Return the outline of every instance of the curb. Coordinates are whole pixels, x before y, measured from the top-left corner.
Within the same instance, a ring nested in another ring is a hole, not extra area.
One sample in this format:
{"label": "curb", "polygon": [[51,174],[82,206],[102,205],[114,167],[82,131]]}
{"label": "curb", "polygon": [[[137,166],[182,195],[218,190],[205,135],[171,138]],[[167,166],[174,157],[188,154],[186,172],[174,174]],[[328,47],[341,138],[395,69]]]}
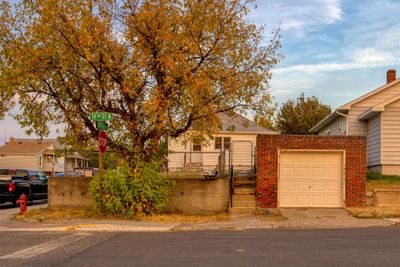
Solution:
{"label": "curb", "polygon": [[7,232],[5,231],[14,232],[25,232],[23,231],[30,232],[56,232],[71,231],[94,232],[167,232],[175,230],[175,226],[163,226],[159,227],[139,226],[127,226],[105,225],[106,224],[100,225],[92,224],[88,225],[82,224],[80,225],[73,225],[57,227],[25,228],[24,227],[18,228],[0,227],[0,232]]}

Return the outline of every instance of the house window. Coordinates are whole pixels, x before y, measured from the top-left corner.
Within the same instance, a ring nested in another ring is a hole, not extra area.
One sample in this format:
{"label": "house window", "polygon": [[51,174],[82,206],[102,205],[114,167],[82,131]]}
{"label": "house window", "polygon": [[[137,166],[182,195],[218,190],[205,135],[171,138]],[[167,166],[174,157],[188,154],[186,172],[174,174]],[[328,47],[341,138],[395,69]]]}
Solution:
{"label": "house window", "polygon": [[215,137],[215,149],[221,149],[222,147],[222,137]]}
{"label": "house window", "polygon": [[7,156],[3,154],[1,154],[0,157],[4,158],[5,157]]}
{"label": "house window", "polygon": [[39,166],[42,167],[42,157],[40,155],[39,160]]}
{"label": "house window", "polygon": [[48,164],[52,163],[53,159],[53,157],[51,156],[46,156],[46,163],[50,163]]}
{"label": "house window", "polygon": [[193,139],[193,151],[201,151],[201,141],[198,139]]}
{"label": "house window", "polygon": [[226,149],[230,149],[230,145],[231,139],[230,137],[224,137],[224,148]]}

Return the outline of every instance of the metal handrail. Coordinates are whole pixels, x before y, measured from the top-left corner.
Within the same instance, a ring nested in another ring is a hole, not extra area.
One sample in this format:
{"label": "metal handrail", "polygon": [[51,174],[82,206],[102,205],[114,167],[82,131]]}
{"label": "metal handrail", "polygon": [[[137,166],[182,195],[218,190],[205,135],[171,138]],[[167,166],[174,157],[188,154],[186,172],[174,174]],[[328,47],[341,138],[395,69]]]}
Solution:
{"label": "metal handrail", "polygon": [[233,169],[233,165],[231,165],[230,168],[230,206],[232,209],[233,205],[233,201],[234,185],[234,178]]}

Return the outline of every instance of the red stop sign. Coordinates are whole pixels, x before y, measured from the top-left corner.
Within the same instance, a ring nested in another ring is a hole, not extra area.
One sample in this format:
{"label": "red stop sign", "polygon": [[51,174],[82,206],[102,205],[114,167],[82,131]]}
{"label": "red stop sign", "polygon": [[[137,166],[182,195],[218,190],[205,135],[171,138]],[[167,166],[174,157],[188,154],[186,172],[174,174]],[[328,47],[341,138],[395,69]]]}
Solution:
{"label": "red stop sign", "polygon": [[98,138],[99,147],[99,151],[102,153],[104,153],[106,150],[107,143],[107,139],[106,139],[107,137],[105,132],[104,131],[100,131]]}

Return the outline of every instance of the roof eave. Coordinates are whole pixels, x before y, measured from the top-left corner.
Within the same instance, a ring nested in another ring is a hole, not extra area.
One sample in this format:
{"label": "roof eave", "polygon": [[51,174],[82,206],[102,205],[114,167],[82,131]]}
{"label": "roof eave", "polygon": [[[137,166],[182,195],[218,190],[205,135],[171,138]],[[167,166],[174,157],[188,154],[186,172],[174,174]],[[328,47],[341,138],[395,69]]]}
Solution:
{"label": "roof eave", "polygon": [[380,112],[380,111],[372,109],[371,107],[370,109],[369,109],[357,117],[358,120],[361,121],[366,121],[375,116],[379,114]]}
{"label": "roof eave", "polygon": [[336,110],[330,114],[323,119],[319,122],[313,127],[308,131],[311,133],[317,133],[322,129],[333,121],[337,118],[341,116],[342,115],[337,114]]}
{"label": "roof eave", "polygon": [[397,84],[400,83],[400,78],[399,78],[389,83],[384,85],[372,91],[357,98],[339,107],[339,109],[343,109],[348,110],[352,107],[351,106],[369,97],[378,93],[387,88]]}

